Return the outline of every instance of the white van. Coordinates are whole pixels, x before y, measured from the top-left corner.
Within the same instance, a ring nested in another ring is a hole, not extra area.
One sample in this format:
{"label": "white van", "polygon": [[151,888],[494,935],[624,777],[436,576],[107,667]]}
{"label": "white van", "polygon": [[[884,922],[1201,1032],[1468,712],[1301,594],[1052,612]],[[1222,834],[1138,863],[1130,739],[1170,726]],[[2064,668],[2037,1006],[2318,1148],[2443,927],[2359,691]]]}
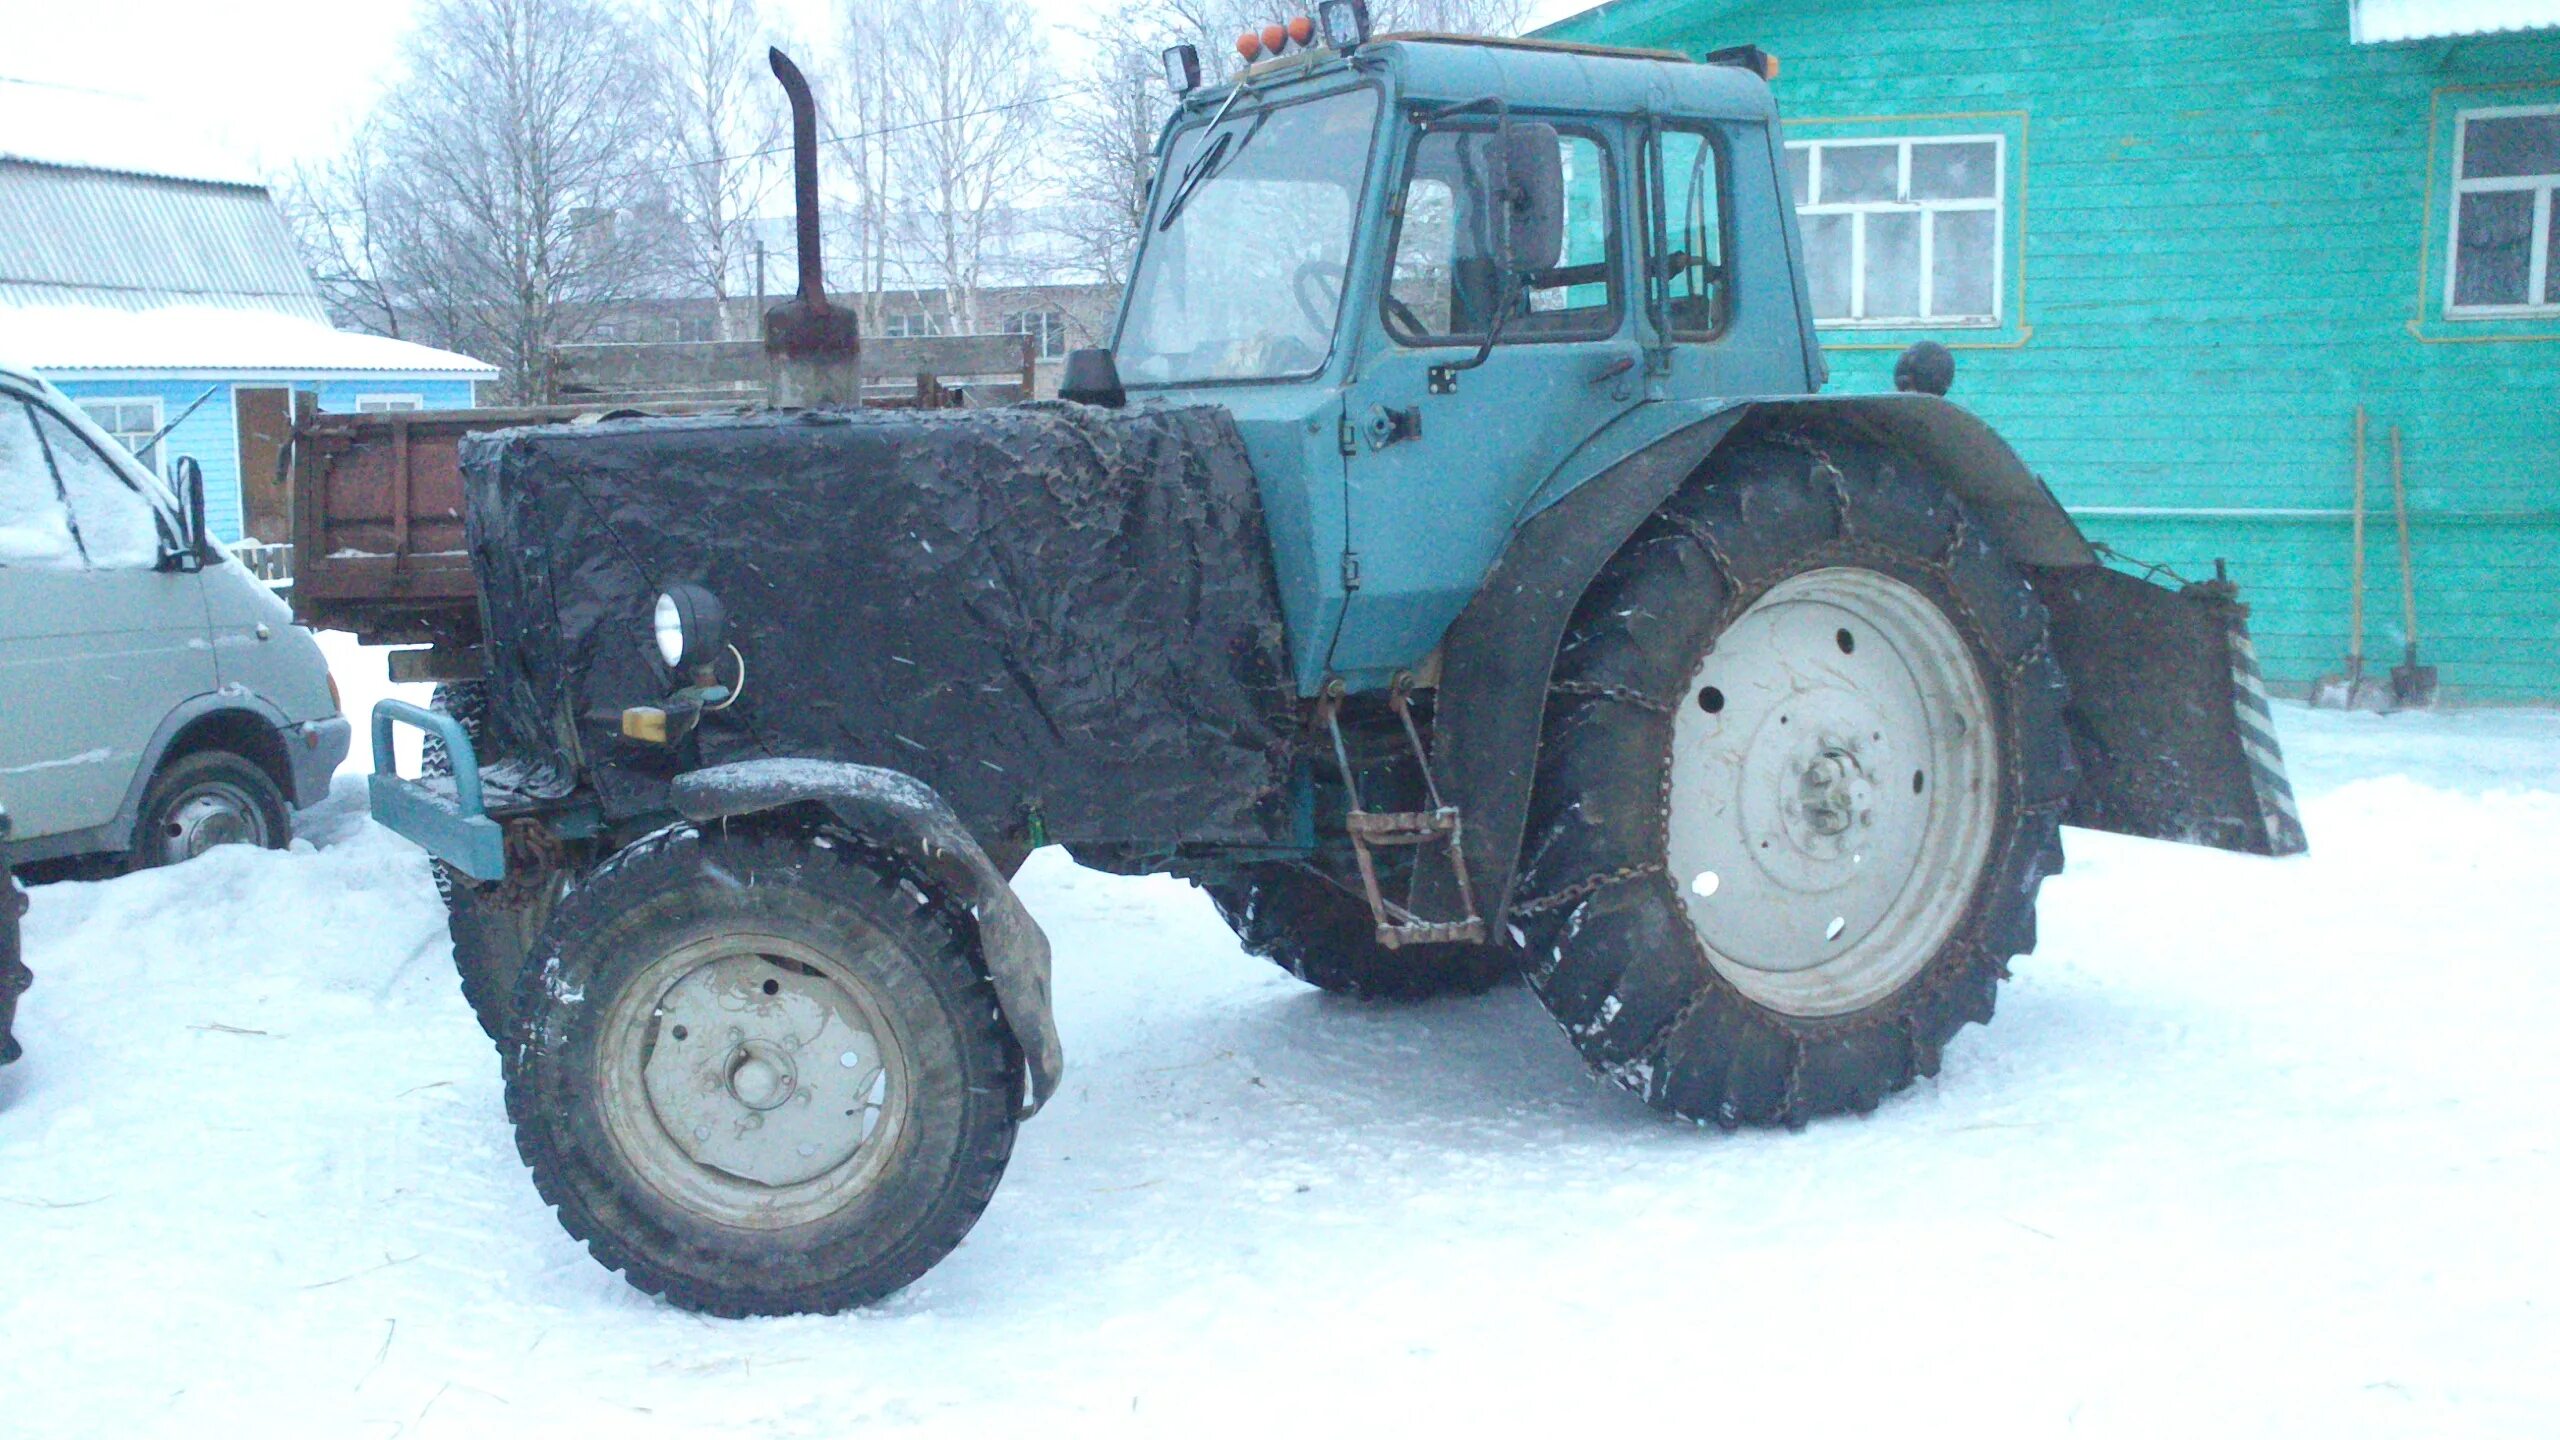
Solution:
{"label": "white van", "polygon": [[291,837],[291,809],[323,799],[350,740],[325,661],[312,635],[294,624],[287,606],[205,535],[201,479],[192,461],[178,462],[180,499],[60,393],[34,375],[0,366],[0,803],[15,823],[11,858],[19,865],[66,856],[123,855],[134,868],[184,860],[224,842],[281,848]]}

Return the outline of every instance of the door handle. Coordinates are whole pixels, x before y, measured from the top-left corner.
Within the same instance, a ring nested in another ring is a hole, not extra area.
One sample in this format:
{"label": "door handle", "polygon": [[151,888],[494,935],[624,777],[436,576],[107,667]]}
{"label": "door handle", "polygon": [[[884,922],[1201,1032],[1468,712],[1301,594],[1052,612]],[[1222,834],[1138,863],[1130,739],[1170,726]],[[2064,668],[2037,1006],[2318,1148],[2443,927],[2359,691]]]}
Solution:
{"label": "door handle", "polygon": [[1419,406],[1398,409],[1379,404],[1372,407],[1366,421],[1366,438],[1371,451],[1382,450],[1400,441],[1419,438],[1421,431],[1421,415]]}
{"label": "door handle", "polygon": [[1633,354],[1622,354],[1598,367],[1590,378],[1589,384],[1596,388],[1627,374],[1635,368],[1637,361]]}

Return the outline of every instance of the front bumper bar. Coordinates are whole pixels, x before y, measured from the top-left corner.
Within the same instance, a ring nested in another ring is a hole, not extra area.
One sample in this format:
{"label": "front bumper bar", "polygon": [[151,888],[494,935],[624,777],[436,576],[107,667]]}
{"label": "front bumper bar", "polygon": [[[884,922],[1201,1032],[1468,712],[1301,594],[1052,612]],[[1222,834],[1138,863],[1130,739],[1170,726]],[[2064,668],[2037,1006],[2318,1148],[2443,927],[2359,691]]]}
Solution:
{"label": "front bumper bar", "polygon": [[[368,781],[370,813],[377,822],[421,846],[429,854],[476,880],[496,883],[506,874],[502,827],[486,813],[484,784],[476,751],[464,728],[453,716],[387,698],[376,703],[370,719],[375,769]],[[451,762],[450,787],[399,776],[392,741],[394,723],[409,724],[441,738]]]}

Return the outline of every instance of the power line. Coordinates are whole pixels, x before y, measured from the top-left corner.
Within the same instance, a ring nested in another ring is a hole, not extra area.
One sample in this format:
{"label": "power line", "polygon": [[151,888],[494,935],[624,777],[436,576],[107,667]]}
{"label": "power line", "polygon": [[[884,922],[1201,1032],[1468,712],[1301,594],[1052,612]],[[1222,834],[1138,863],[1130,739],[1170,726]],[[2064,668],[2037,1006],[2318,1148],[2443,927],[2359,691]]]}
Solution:
{"label": "power line", "polygon": [[[1031,108],[1080,91],[1091,91],[1096,87],[1080,84],[1062,83],[1035,95],[1003,104],[840,135],[829,126],[819,145],[849,146],[857,142],[977,118]],[[784,144],[752,151],[674,162],[616,173],[596,180],[593,184],[604,185],[630,179],[792,153],[793,146]],[[312,209],[304,213],[328,219],[343,218],[363,213],[354,209]]]}

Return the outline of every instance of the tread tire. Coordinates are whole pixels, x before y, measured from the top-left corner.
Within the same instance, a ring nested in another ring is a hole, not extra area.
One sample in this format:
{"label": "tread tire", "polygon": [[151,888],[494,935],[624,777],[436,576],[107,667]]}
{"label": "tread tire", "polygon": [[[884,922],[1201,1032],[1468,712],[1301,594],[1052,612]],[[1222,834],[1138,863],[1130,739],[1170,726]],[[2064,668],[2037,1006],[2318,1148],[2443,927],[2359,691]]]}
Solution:
{"label": "tread tire", "polygon": [[180,862],[170,860],[161,844],[161,833],[178,801],[196,784],[217,781],[235,787],[261,811],[268,837],[264,849],[287,849],[293,837],[291,807],[281,788],[261,765],[233,751],[203,748],[164,762],[149,782],[137,807],[132,849],[127,858],[127,869],[138,871]]}
{"label": "tread tire", "polygon": [[[2066,680],[2047,647],[2045,613],[2023,578],[1947,491],[1911,461],[1874,445],[1829,438],[1761,436],[1732,443],[1652,517],[1611,561],[1578,607],[1555,665],[1512,919],[1525,937],[1530,985],[1594,1069],[1660,1109],[1720,1126],[1800,1124],[1821,1115],[1872,1110],[1884,1096],[1938,1070],[1943,1048],[1967,1022],[1988,1022],[2009,958],[2033,950],[2040,879],[2062,868],[2058,823],[2077,778],[2063,719]],[[1813,1019],[1788,1015],[1749,1000],[1711,965],[1665,864],[1672,718],[1716,637],[1774,584],[1802,571],[1840,564],[1878,570],[1918,589],[1960,630],[1993,700],[2002,780],[1991,844],[1970,903],[1937,953],[1893,993],[1857,1012]]]}
{"label": "tread tire", "polygon": [[[514,996],[525,956],[548,915],[548,907],[513,907],[498,903],[496,886],[481,886],[431,859],[430,868],[448,914],[448,928],[460,990],[484,1032],[504,1050],[514,1030]],[[484,681],[439,682],[431,694],[430,709],[455,716],[477,748],[486,734],[487,687]],[[429,732],[422,743],[421,775],[444,776],[452,774],[451,756],[441,738]]]}
{"label": "tread tire", "polygon": [[1302,865],[1275,863],[1246,867],[1233,878],[1203,885],[1247,952],[1268,959],[1301,980],[1328,992],[1366,999],[1406,1001],[1482,993],[1519,972],[1510,958],[1494,947],[1456,944],[1413,946],[1390,950],[1378,944],[1367,903]]}
{"label": "tread tire", "polygon": [[[1011,1155],[1025,1066],[967,932],[964,912],[893,861],[842,835],[673,826],[636,841],[606,861],[561,901],[522,978],[515,1004],[521,1020],[506,1078],[507,1107],[521,1154],[542,1197],[600,1264],[681,1308],[727,1317],[834,1312],[881,1299],[914,1281],[957,1246],[990,1201]],[[900,1161],[841,1211],[792,1229],[732,1230],[649,1189],[622,1157],[599,1112],[595,1046],[618,983],[635,979],[668,942],[729,920],[767,932],[841,937],[848,923],[870,928],[894,949],[864,979],[899,1029],[918,1099]]]}

